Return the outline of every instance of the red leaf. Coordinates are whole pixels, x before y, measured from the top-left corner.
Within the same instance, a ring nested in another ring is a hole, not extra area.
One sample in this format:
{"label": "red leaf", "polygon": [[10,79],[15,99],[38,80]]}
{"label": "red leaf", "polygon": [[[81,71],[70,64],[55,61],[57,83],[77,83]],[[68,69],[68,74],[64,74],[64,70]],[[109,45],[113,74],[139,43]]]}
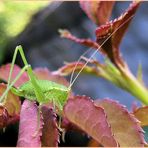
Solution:
{"label": "red leaf", "polygon": [[[8,65],[4,65],[0,67],[0,79],[6,81],[7,83],[8,79],[10,70],[11,64],[6,64]],[[21,86],[24,82],[28,81],[29,79],[25,71],[22,76],[20,78],[15,84],[14,86],[17,87]],[[21,70],[19,66],[15,65],[14,66],[14,67],[12,75],[11,81],[15,79],[17,75],[20,71]]]}
{"label": "red leaf", "polygon": [[[9,91],[7,97],[2,103],[1,107],[0,124],[4,126],[0,126],[0,128],[6,127],[7,125],[15,123],[19,121],[19,115],[21,106],[21,102],[18,96],[14,95],[11,91]],[[7,87],[6,84],[0,83],[0,97],[3,94]]]}
{"label": "red leaf", "polygon": [[63,117],[62,119],[62,123],[61,127],[64,128],[65,131],[76,131],[82,133],[83,133],[85,132],[81,130],[83,129],[81,129],[77,126],[69,121],[66,117]]}
{"label": "red leaf", "polygon": [[[41,118],[40,119],[40,123],[37,122],[39,122],[37,117],[38,113],[38,109],[36,104],[33,102],[28,101],[30,100],[25,100],[23,103],[20,116],[19,133],[17,145],[19,147],[39,147],[41,146],[41,142],[40,137],[42,133],[41,130],[42,130],[42,126],[43,122]],[[37,128],[38,126],[39,123],[40,125],[39,129]],[[39,133],[36,133],[37,132]]]}
{"label": "red leaf", "polygon": [[75,99],[69,99],[67,103],[64,108],[64,112],[69,121],[75,124],[87,133],[93,138],[104,146],[117,146],[117,144],[111,132],[111,130],[107,122],[106,117],[106,116],[103,109],[100,107],[95,106],[91,99],[85,96],[77,96],[73,98]]}
{"label": "red leaf", "polygon": [[62,38],[66,38],[71,40],[77,43],[87,46],[93,48],[97,48],[95,49],[99,48],[99,45],[95,42],[90,39],[80,39],[70,33],[68,30],[64,29],[62,30],[61,28],[59,31],[60,35]]}
{"label": "red leaf", "polygon": [[111,129],[114,135],[114,137],[121,147],[143,147],[145,142],[142,128],[140,127],[139,123],[135,117],[127,111],[127,109],[115,101],[107,99],[102,99],[104,100],[97,100],[95,103],[96,105],[101,107],[105,109],[104,110],[107,116],[107,120],[110,125],[111,125]]}
{"label": "red leaf", "polygon": [[113,1],[80,1],[80,5],[81,7],[90,19],[96,23],[97,25],[101,25],[104,24],[109,21],[109,19],[111,15],[112,9],[114,5],[115,2]]}
{"label": "red leaf", "polygon": [[141,107],[135,110],[133,114],[134,114],[137,119],[141,122],[141,126],[148,126],[148,106],[143,106],[145,107]]}
{"label": "red leaf", "polygon": [[[7,97],[4,101],[3,104],[6,108],[8,112],[9,116],[19,115],[18,114],[20,113],[21,103],[19,97],[15,95],[10,91],[9,90]],[[3,94],[7,87],[6,84],[2,83],[0,83],[0,96]]]}
{"label": "red leaf", "polygon": [[53,110],[47,107],[48,106],[44,106],[42,107],[43,119],[44,123],[42,131],[42,135],[41,140],[43,148],[44,147],[57,147],[58,145],[59,138],[59,134],[57,126],[56,115],[53,111]]}
{"label": "red leaf", "polygon": [[[111,21],[108,23],[97,28],[96,32],[97,42],[100,46],[103,42],[104,43],[102,47],[104,51],[104,52],[110,59],[113,63],[117,64],[117,62],[118,62],[123,65],[124,64],[119,54],[119,49],[118,49],[122,39],[136,11],[139,5],[139,2],[133,2],[125,12],[124,14],[123,14],[118,18],[113,21]],[[113,35],[110,37],[111,33]]]}
{"label": "red leaf", "polygon": [[[21,106],[21,102],[18,96],[14,95],[11,91],[9,91],[7,97],[4,101],[3,104],[6,108],[8,112],[9,116],[11,116],[18,115],[20,112]],[[3,94],[7,87],[6,84],[2,83],[0,83],[0,96]]]}
{"label": "red leaf", "polygon": [[9,116],[7,110],[4,106],[0,105],[0,129],[6,127],[8,122]]}
{"label": "red leaf", "polygon": [[[86,67],[84,62],[73,62],[69,63],[62,67],[53,73],[63,76],[66,76],[72,73],[74,69],[75,68],[75,71],[73,72],[79,72],[83,67],[84,66],[85,66],[82,72],[87,73],[97,74],[98,76],[98,72],[96,68],[94,67],[93,67],[86,65]],[[76,69],[75,67],[76,66]]]}

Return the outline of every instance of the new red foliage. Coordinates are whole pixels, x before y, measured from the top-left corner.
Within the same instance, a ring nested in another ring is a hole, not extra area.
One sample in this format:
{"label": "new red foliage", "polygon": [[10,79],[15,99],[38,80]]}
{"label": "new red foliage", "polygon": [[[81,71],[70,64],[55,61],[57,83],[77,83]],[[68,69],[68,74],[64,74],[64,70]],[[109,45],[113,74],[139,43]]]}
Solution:
{"label": "new red foliage", "polygon": [[95,101],[95,104],[100,107],[104,108],[104,110],[107,116],[107,120],[111,127],[111,129],[114,135],[114,137],[121,147],[144,147],[145,142],[144,137],[143,131],[141,127],[140,126],[139,121],[131,114],[128,111],[124,106],[120,104],[116,101],[109,99],[102,99],[104,100],[99,100]]}
{"label": "new red foliage", "polygon": [[41,140],[43,148],[44,147],[56,147],[58,146],[59,138],[59,133],[57,125],[57,119],[56,121],[57,116],[56,115],[51,108],[47,107],[48,106],[44,106],[42,107],[43,121],[44,123],[42,131],[42,135]]}
{"label": "new red foliage", "polygon": [[[41,117],[39,121],[38,118],[38,108],[34,101],[32,102],[28,100],[25,100],[23,103],[21,110],[20,117],[19,132],[17,144],[18,147],[39,147],[41,146],[41,142],[40,138],[42,134],[41,129],[42,131],[43,125],[43,120]],[[38,126],[39,123],[39,128]],[[42,118],[42,115],[41,116]]]}
{"label": "new red foliage", "polygon": [[114,5],[115,1],[106,1],[108,2],[104,1],[85,1],[81,0],[80,3],[81,8],[82,8],[89,18],[98,25],[100,25],[104,24],[109,21],[109,19],[111,15],[112,9]]}
{"label": "new red foliage", "polygon": [[[0,79],[6,81],[7,83],[9,75],[11,66],[11,64],[7,64],[0,67]],[[15,84],[14,86],[17,87],[21,86],[24,82],[28,81],[29,79],[26,72],[24,72],[22,76],[20,78]],[[11,81],[14,80],[20,71],[22,69],[19,67],[20,66],[14,65],[14,69],[13,69]]]}
{"label": "new red foliage", "polygon": [[104,108],[99,107],[94,105],[93,101],[88,97],[84,96],[75,96],[73,99],[69,99],[67,103],[64,108],[64,113],[68,120],[73,123],[79,127],[89,135],[97,141],[104,146],[111,146],[113,147],[118,145],[115,140],[111,131],[111,129],[108,123],[107,122],[106,115],[103,109]]}

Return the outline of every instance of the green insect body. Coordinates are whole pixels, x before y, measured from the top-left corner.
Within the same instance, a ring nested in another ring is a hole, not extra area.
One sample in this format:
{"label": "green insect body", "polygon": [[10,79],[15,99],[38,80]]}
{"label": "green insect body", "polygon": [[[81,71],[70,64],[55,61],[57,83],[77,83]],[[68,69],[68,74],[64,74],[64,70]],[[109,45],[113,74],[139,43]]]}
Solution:
{"label": "green insect body", "polygon": [[[70,90],[66,87],[63,85],[61,85],[57,83],[51,81],[45,80],[36,80],[36,81],[42,92],[44,96],[41,101],[37,103],[42,104],[43,104],[51,102],[53,102],[53,104],[57,106],[60,110],[62,110],[65,103],[66,103],[69,93]],[[28,99],[29,100],[33,101],[37,101],[36,96],[34,89],[34,87],[31,82],[32,81],[29,81],[25,83],[19,87],[19,89],[14,88],[12,87],[11,89],[13,93],[19,96],[21,96]]]}
{"label": "green insect body", "polygon": [[[38,114],[38,123],[35,134],[33,136],[37,135],[38,132],[40,128],[40,117],[41,105],[44,104],[49,103],[53,103],[53,106],[58,108],[59,112],[59,114],[61,114],[64,106],[68,98],[68,97],[70,90],[71,87],[69,85],[68,89],[66,86],[50,81],[46,80],[40,80],[36,78],[31,67],[28,63],[24,54],[23,50],[21,46],[17,46],[14,53],[10,70],[7,87],[5,91],[0,98],[0,103],[3,103],[5,100],[10,89],[15,95],[20,96],[21,96],[31,101],[35,101],[39,103]],[[16,58],[18,52],[19,52],[22,58],[22,60],[25,66],[24,66],[13,81],[11,83],[11,78],[13,70],[14,65]],[[29,77],[29,81],[28,81],[23,84],[18,88],[13,87],[16,82],[21,76],[21,75],[26,71]],[[61,118],[60,116],[59,125],[59,129],[61,129],[60,126],[61,122]]]}
{"label": "green insect body", "polygon": [[[37,101],[39,104],[39,108],[40,110],[40,105],[47,103],[53,103],[53,104],[55,107],[56,105],[60,112],[61,111],[63,110],[63,107],[66,102],[67,101],[70,90],[70,87],[67,88],[66,86],[50,81],[46,80],[40,80],[36,78],[31,67],[28,63],[25,56],[24,52],[21,46],[17,46],[14,53],[12,62],[9,75],[7,88],[0,98],[0,102],[3,102],[5,99],[7,95],[9,90],[10,90],[15,94],[18,96],[21,96],[25,98],[26,99],[33,101]],[[19,52],[22,58],[24,65],[25,65],[21,70],[14,80],[10,83],[14,65],[16,58],[18,52]],[[21,76],[26,70],[30,80],[22,85],[18,88],[15,88],[13,87],[16,82]]]}

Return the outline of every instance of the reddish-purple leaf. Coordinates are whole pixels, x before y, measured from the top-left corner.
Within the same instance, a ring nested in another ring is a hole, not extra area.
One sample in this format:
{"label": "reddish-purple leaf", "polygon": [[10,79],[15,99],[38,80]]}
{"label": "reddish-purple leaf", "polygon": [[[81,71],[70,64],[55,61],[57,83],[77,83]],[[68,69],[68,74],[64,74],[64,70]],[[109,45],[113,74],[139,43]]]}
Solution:
{"label": "reddish-purple leaf", "polygon": [[[10,71],[11,64],[6,64],[8,65],[4,65],[0,67],[0,79],[6,81],[7,83]],[[25,82],[29,80],[28,76],[27,75],[25,71],[22,76],[20,78],[15,84],[15,85],[13,86],[18,87],[24,83]],[[11,81],[14,80],[20,71],[21,70],[19,66],[15,65],[14,66],[14,67],[12,75]]]}
{"label": "reddish-purple leaf", "polygon": [[94,21],[97,25],[101,25],[104,24],[109,21],[109,19],[111,15],[112,9],[114,5],[115,2],[113,1],[80,1],[80,5],[83,10],[92,21]]}
{"label": "reddish-purple leaf", "polygon": [[99,45],[95,42],[90,39],[80,39],[70,33],[68,30],[64,29],[62,30],[61,28],[59,31],[60,35],[62,38],[66,38],[71,40],[75,42],[89,47],[97,49],[98,47],[99,49]]}
{"label": "reddish-purple leaf", "polygon": [[111,129],[114,135],[114,137],[121,147],[143,147],[145,142],[142,128],[140,127],[139,122],[134,116],[127,111],[127,109],[115,101],[108,99],[104,99],[102,100],[97,100],[95,103],[96,105],[101,107],[105,109],[104,110],[107,116],[107,120],[110,125],[111,125]]}
{"label": "reddish-purple leaf", "polygon": [[[9,90],[7,97],[4,101],[3,104],[6,108],[8,112],[9,116],[11,116],[18,115],[20,112],[21,107],[21,103],[19,97],[15,95],[10,91]],[[2,83],[0,83],[0,96],[3,94],[7,87],[6,84]]]}
{"label": "reddish-purple leaf", "polygon": [[10,116],[8,122],[7,120],[7,125],[13,124],[17,123],[20,119],[20,116],[19,115],[15,115],[11,117]]}
{"label": "reddish-purple leaf", "polygon": [[60,68],[56,71],[54,73],[62,76],[66,76],[70,74],[74,71],[74,72],[78,72],[84,67],[83,71],[81,72],[94,74],[98,75],[98,72],[96,68],[94,67],[93,67],[86,65],[86,67],[84,62],[72,62],[70,63],[69,63]]}
{"label": "reddish-purple leaf", "polygon": [[59,138],[59,134],[57,126],[56,115],[51,108],[46,107],[48,106],[43,106],[42,109],[43,119],[44,123],[42,131],[42,135],[41,140],[43,148],[44,147],[57,147],[58,145]]}
{"label": "reddish-purple leaf", "polygon": [[[40,138],[42,134],[42,128],[43,124],[42,117],[40,114],[40,121],[39,123],[38,116],[38,108],[36,104],[35,103],[28,100],[25,100],[23,103],[20,116],[19,133],[17,145],[19,147],[39,147],[41,146],[41,142]],[[38,127],[39,124],[39,129]]]}
{"label": "reddish-purple leaf", "polygon": [[[3,125],[7,126],[9,124],[15,123],[19,120],[19,116],[21,105],[21,103],[19,97],[15,95],[10,91],[9,90],[7,97],[2,103],[1,110],[1,125],[4,121],[5,124]],[[6,84],[2,83],[0,83],[0,97],[3,94],[7,87]],[[5,126],[0,126],[0,128],[2,128]],[[2,120],[3,119],[4,119],[3,121]]]}
{"label": "reddish-purple leaf", "polygon": [[2,105],[0,105],[0,129],[4,128],[11,124],[13,124],[19,121],[19,115],[15,115],[11,116],[9,115],[6,107]]}
{"label": "reddish-purple leaf", "polygon": [[62,120],[62,124],[61,127],[64,128],[65,131],[76,131],[82,133],[83,133],[85,132],[81,130],[83,129],[81,129],[77,126],[71,122],[65,117],[63,116]]}
{"label": "reddish-purple leaf", "polygon": [[0,129],[6,127],[9,119],[9,116],[7,110],[4,106],[0,105]]}
{"label": "reddish-purple leaf", "polygon": [[148,126],[148,106],[143,106],[145,107],[141,107],[135,110],[134,113],[133,113],[136,118],[141,122],[141,126]]}
{"label": "reddish-purple leaf", "polygon": [[136,102],[133,102],[131,108],[132,112],[135,112],[138,108],[138,106]]}
{"label": "reddish-purple leaf", "polygon": [[72,99],[69,99],[67,103],[64,108],[64,112],[69,121],[73,123],[79,127],[89,135],[104,146],[113,146],[111,147],[117,146],[117,144],[112,134],[110,127],[107,122],[106,117],[106,116],[103,109],[100,107],[94,105],[93,101],[89,98],[85,96],[77,96]]}
{"label": "reddish-purple leaf", "polygon": [[38,79],[46,80],[53,81],[60,84],[67,86],[69,86],[69,82],[63,77],[59,76],[61,75],[55,74],[52,72],[51,72],[46,68],[37,68],[33,70],[35,71],[34,72]]}
{"label": "reddish-purple leaf", "polygon": [[[137,9],[139,5],[139,2],[137,1],[135,2],[133,2],[125,12],[124,14],[123,14],[118,18],[113,21],[111,21],[108,23],[97,28],[96,32],[97,42],[99,45],[103,44],[102,49],[103,47],[104,52],[110,59],[113,63],[117,64],[118,62],[123,65],[125,65],[124,64],[120,56],[119,51],[119,46],[124,35]],[[110,36],[111,34],[111,38]]]}

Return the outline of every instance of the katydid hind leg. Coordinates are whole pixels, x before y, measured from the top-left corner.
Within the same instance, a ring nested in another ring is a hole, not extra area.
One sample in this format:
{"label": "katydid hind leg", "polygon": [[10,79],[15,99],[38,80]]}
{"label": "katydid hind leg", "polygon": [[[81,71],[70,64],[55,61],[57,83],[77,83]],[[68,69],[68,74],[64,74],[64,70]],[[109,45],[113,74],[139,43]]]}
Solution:
{"label": "katydid hind leg", "polygon": [[[36,76],[33,74],[33,69],[32,71],[31,65],[27,70],[26,68],[27,72],[27,73],[34,88],[34,89],[36,96],[38,102],[41,102],[44,97],[44,95],[40,87],[37,82]],[[15,50],[15,51],[12,62],[12,66],[10,72],[9,79],[9,83],[10,83],[12,72],[16,58],[18,52],[20,53],[22,60],[25,66],[28,66],[29,65],[26,59],[22,46],[17,46]]]}
{"label": "katydid hind leg", "polygon": [[[36,98],[39,103],[42,102],[42,101],[44,97],[44,95],[40,87],[37,82],[37,79],[33,72],[32,68],[31,67],[27,69],[27,73],[34,88],[35,94],[36,94]],[[18,46],[18,49],[20,52],[24,65],[28,65],[28,63],[25,56],[23,49],[21,46]]]}
{"label": "katydid hind leg", "polygon": [[[27,67],[28,63],[27,63],[26,59],[24,59],[24,57],[22,53],[23,51],[21,51],[22,49],[21,46],[18,46],[15,48],[14,54],[13,54],[12,63],[11,63],[10,72],[9,72],[9,76],[8,76],[8,83],[7,83],[7,88],[11,88],[9,87],[12,80],[11,79],[12,78],[12,74],[14,69],[14,65],[17,57],[18,52],[20,52],[22,58],[25,66]],[[7,92],[5,96],[7,97]],[[24,60],[25,60],[25,61]],[[19,75],[19,74],[18,75]]]}
{"label": "katydid hind leg", "polygon": [[12,74],[14,67],[15,62],[17,57],[18,51],[20,54],[22,59],[25,66],[30,65],[28,64],[23,51],[22,47],[20,45],[16,47],[14,52],[12,61],[9,74],[8,81],[8,85],[7,86],[9,87],[11,80]]}
{"label": "katydid hind leg", "polygon": [[[14,66],[18,52],[19,51],[17,47],[16,47],[14,52],[11,64],[8,78],[7,87],[8,88],[9,88],[11,81],[12,74],[13,72]],[[7,99],[7,94],[9,93],[6,93],[5,97],[6,96]]]}

